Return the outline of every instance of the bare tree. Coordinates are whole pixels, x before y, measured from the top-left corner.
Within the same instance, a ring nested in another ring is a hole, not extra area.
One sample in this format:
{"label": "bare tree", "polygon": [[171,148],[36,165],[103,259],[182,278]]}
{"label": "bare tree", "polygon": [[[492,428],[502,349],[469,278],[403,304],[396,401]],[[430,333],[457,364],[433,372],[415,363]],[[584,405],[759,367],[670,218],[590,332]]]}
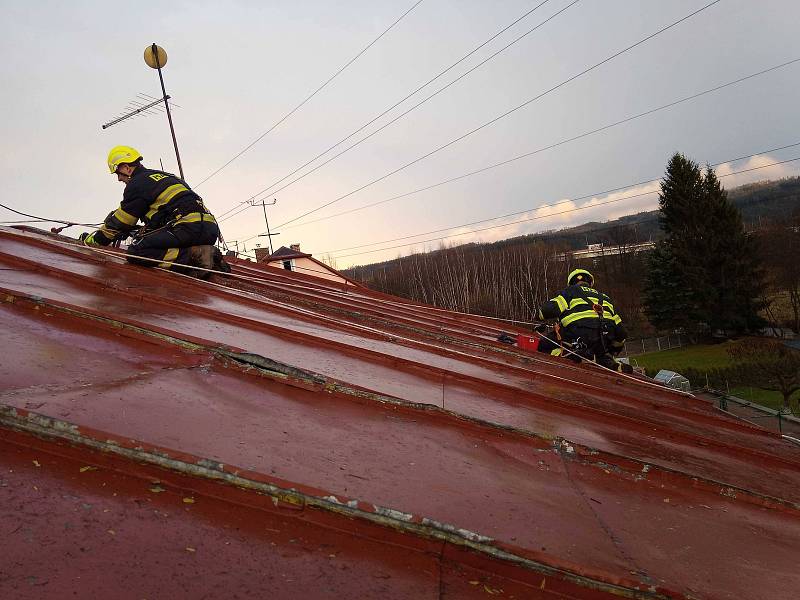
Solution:
{"label": "bare tree", "polygon": [[793,331],[800,334],[800,259],[800,216],[797,212],[789,222],[775,223],[761,230],[763,262],[766,266],[773,293],[785,294],[788,298],[792,314],[790,326]]}
{"label": "bare tree", "polygon": [[[783,395],[783,409],[786,413],[791,411],[790,401],[792,394],[800,389],[800,351],[794,349],[777,340],[762,338],[747,338],[736,342],[727,350],[737,367],[737,376],[741,381],[762,389],[778,391]],[[797,399],[794,403],[797,410]]]}

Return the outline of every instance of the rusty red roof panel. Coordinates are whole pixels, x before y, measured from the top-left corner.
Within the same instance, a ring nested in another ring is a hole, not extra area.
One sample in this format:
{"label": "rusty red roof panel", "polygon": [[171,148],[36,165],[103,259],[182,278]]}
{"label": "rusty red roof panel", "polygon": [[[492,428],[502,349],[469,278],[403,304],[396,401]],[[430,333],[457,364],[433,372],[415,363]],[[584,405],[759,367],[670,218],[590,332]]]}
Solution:
{"label": "rusty red roof panel", "polygon": [[[710,403],[644,382],[509,348],[494,341],[501,328],[492,320],[444,311],[369,291],[257,266],[235,265],[234,277],[211,283],[125,264],[121,258],[38,233],[0,227],[0,338],[10,351],[0,367],[0,437],[19,457],[12,485],[28,491],[19,498],[39,502],[27,486],[33,480],[53,490],[88,485],[86,494],[102,495],[102,481],[74,476],[74,465],[83,462],[125,480],[123,496],[133,503],[171,501],[180,509],[181,523],[153,520],[177,536],[227,528],[229,521],[193,512],[206,503],[212,516],[246,505],[257,523],[285,519],[277,530],[322,546],[331,535],[341,547],[358,548],[364,538],[379,549],[370,554],[391,576],[359,594],[361,581],[330,588],[366,597],[461,597],[501,595],[520,598],[691,597],[725,598],[790,597],[800,582],[791,549],[800,539],[800,448],[776,435],[717,411]],[[294,572],[298,597],[327,597],[324,586],[315,589],[311,573],[328,573],[330,558],[311,550],[306,561],[289,560],[277,549],[272,568]],[[234,549],[210,540],[210,556],[221,554],[233,566],[242,547],[267,549],[263,538],[248,530]],[[70,509],[53,498],[41,504],[55,515]],[[193,490],[199,495],[188,510],[174,499]],[[149,491],[147,480],[169,481],[164,495]],[[15,565],[46,564],[14,550]],[[0,526],[13,525],[15,512],[6,510]],[[409,579],[391,573],[415,571],[421,571]],[[39,466],[18,469],[29,458]],[[118,518],[130,525],[134,511]],[[46,535],[32,527],[31,540]],[[357,552],[352,561],[370,562]]]}

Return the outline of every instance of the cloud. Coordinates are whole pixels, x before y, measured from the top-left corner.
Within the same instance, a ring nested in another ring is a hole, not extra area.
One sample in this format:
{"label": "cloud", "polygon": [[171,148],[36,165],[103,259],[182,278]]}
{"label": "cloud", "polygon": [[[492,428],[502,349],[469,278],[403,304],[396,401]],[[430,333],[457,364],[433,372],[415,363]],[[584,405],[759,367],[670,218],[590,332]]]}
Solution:
{"label": "cloud", "polygon": [[[660,179],[648,183],[608,194],[595,196],[587,200],[576,201],[567,199],[551,203],[509,220],[510,225],[483,232],[476,233],[471,241],[497,241],[511,237],[553,229],[557,230],[595,221],[604,222],[640,212],[657,209],[657,195],[660,190]],[[716,174],[720,177],[725,188],[729,189],[758,181],[773,180],[800,175],[800,162],[774,165],[780,159],[767,155],[758,155],[739,163],[723,163],[715,168]],[[470,229],[463,229],[464,233]]]}
{"label": "cloud", "polygon": [[658,181],[603,195],[581,200],[563,199],[534,209],[507,221],[509,225],[476,234],[480,241],[495,241],[521,235],[550,230],[557,230],[595,221],[603,222],[657,207],[657,193],[660,189]]}
{"label": "cloud", "polygon": [[[717,174],[721,179],[724,188],[729,189],[758,181],[773,180],[800,175],[799,163],[788,163],[766,167],[780,160],[766,155],[756,155],[743,162],[737,163],[724,163],[714,168]],[[749,171],[740,173],[740,171]]]}
{"label": "cloud", "polygon": [[[428,250],[436,249],[443,243],[447,245],[457,245],[467,243],[489,243],[524,235],[550,230],[564,229],[591,221],[605,222],[623,216],[657,208],[658,181],[608,194],[597,196],[585,200],[562,199],[550,202],[513,217],[470,227],[461,227],[441,234],[446,236],[445,240],[433,240],[424,245]],[[420,250],[423,245],[419,242],[420,246],[414,249]],[[403,252],[410,253],[410,249]]]}
{"label": "cloud", "polygon": [[[558,230],[584,224],[588,222],[607,222],[629,215],[657,209],[660,179],[648,183],[611,193],[580,200],[566,199],[552,201],[516,216],[471,227],[463,227],[442,233],[446,238],[442,240],[434,240],[424,244],[425,237],[414,245],[399,250],[399,254],[410,254],[416,251],[435,250],[443,244],[447,246],[469,243],[489,243],[519,236],[551,230]],[[726,190],[756,181],[771,180],[800,175],[800,162],[771,166],[780,159],[765,155],[758,155],[738,163],[724,163],[714,168]],[[399,249],[392,249],[396,256]]]}

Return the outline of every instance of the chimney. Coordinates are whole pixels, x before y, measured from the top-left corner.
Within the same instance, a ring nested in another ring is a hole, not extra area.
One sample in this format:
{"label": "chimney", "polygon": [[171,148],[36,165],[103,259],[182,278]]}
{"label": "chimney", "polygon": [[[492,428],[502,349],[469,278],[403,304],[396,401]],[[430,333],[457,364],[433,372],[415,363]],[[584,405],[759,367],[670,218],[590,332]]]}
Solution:
{"label": "chimney", "polygon": [[290,249],[296,252],[300,252],[300,245],[299,243],[295,243],[290,245]]}
{"label": "chimney", "polygon": [[256,262],[265,262],[270,254],[268,248],[256,248],[255,250]]}

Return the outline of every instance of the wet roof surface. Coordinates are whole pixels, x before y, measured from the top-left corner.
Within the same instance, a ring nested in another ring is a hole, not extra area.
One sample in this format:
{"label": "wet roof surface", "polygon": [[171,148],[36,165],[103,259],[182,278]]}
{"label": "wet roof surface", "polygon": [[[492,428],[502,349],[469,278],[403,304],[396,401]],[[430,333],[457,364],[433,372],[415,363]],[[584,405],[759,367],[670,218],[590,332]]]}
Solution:
{"label": "wet roof surface", "polygon": [[[163,531],[172,545],[156,544],[139,569],[126,570],[132,597],[146,597],[148,560],[202,569],[214,557],[243,572],[239,594],[257,585],[259,570],[289,573],[294,587],[281,580],[274,597],[466,597],[567,598],[644,597],[763,598],[790,597],[800,586],[795,560],[800,546],[800,446],[716,410],[709,402],[582,365],[529,353],[496,343],[497,333],[514,329],[488,319],[439,310],[361,288],[254,265],[234,265],[235,277],[207,282],[125,264],[122,259],[30,231],[0,227],[0,338],[8,351],[0,365],[0,527],[18,537],[7,563],[0,561],[0,590],[42,597],[41,579],[60,583],[109,559],[107,545],[141,550],[149,532]],[[79,510],[64,497],[83,497],[109,513],[87,510],[84,529],[97,555],[77,560],[71,533],[54,535],[52,526]],[[177,540],[194,537],[209,541],[205,550],[186,551]],[[301,553],[284,538],[263,533],[272,530],[309,541]],[[341,576],[329,555],[347,554],[349,576]],[[40,545],[47,538],[49,551],[37,558],[23,542]],[[98,577],[95,590],[113,590],[113,581]],[[136,531],[135,539],[108,534],[106,529]],[[152,480],[166,481],[163,492],[151,492]],[[259,564],[240,558],[258,548]],[[237,543],[225,544],[231,526],[237,530]],[[379,572],[389,574],[375,582],[363,573]],[[97,471],[81,471],[76,465],[97,465]],[[317,552],[326,543],[343,550]],[[112,479],[118,495],[106,498]],[[159,520],[161,509],[177,518]]]}

